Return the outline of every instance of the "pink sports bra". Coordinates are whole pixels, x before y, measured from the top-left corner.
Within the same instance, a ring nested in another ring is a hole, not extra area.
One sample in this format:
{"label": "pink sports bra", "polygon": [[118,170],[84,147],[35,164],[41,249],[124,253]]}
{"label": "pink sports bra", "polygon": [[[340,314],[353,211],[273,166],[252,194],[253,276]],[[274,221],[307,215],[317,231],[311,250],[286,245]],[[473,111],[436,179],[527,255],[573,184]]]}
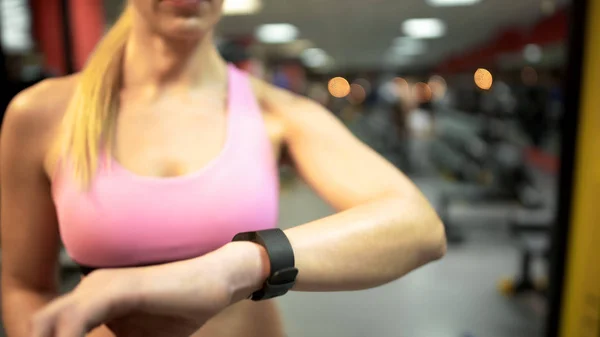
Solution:
{"label": "pink sports bra", "polygon": [[236,233],[276,227],[277,222],[279,188],[277,166],[258,103],[253,93],[248,76],[230,64],[229,68],[227,133],[225,144],[220,154],[201,170],[177,177],[150,177],[137,175],[119,165],[114,158],[104,154],[96,174],[88,190],[82,191],[74,180],[67,161],[63,161],[53,181],[52,192],[57,212],[61,237],[67,252],[72,259],[83,267],[84,273],[97,268],[149,265],[197,257],[219,248],[230,241]]}

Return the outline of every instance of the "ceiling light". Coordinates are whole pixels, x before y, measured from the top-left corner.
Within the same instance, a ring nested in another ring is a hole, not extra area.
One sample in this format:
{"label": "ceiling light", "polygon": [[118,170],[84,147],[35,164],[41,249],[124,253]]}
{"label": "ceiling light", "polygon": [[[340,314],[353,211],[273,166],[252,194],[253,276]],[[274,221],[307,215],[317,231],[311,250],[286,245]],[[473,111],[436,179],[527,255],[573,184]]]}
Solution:
{"label": "ceiling light", "polygon": [[323,50],[319,48],[308,48],[303,51],[300,56],[301,59],[306,66],[312,68],[317,68],[325,66],[327,64],[328,58],[327,54]]}
{"label": "ceiling light", "polygon": [[225,0],[223,6],[223,15],[248,15],[256,13],[260,10],[262,5],[260,0]]}
{"label": "ceiling light", "polygon": [[425,19],[410,19],[403,22],[402,26],[402,30],[404,34],[410,37],[417,38],[436,38],[440,37],[444,35],[446,31],[446,27],[445,23],[438,19],[430,18]]}
{"label": "ceiling light", "polygon": [[524,57],[527,62],[534,63],[538,63],[542,60],[543,54],[543,52],[540,46],[535,44],[529,44],[524,48],[523,53]]}
{"label": "ceiling light", "polygon": [[427,4],[434,7],[439,7],[458,6],[466,6],[473,5],[480,2],[482,0],[426,0]]}
{"label": "ceiling light", "polygon": [[260,42],[265,43],[286,43],[291,42],[297,38],[299,34],[298,29],[294,26],[290,24],[284,23],[279,24],[266,24],[259,27],[256,31],[256,37]]}
{"label": "ceiling light", "polygon": [[1,32],[0,37],[1,45],[5,51],[10,52],[21,53],[29,51],[33,46],[34,42],[31,35],[31,16],[29,11],[27,2],[24,0],[5,0],[0,3],[0,12]]}

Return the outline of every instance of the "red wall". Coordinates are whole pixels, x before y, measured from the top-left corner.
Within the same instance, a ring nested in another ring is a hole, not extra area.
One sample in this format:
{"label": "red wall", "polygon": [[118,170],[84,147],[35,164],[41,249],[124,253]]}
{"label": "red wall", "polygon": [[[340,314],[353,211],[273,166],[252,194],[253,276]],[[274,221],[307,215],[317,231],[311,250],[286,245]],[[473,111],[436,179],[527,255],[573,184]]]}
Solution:
{"label": "red wall", "polygon": [[104,7],[102,0],[69,0],[70,8],[73,48],[73,55],[74,67],[76,71],[81,70],[85,64],[89,56],[93,51],[96,45],[103,35],[105,26]]}
{"label": "red wall", "polygon": [[66,74],[67,68],[65,50],[65,42],[63,38],[63,21],[61,2],[60,0],[30,0],[32,19],[32,32],[39,51],[44,54],[46,71],[59,75]]}
{"label": "red wall", "polygon": [[539,21],[529,30],[523,30],[509,29],[498,33],[495,38],[480,46],[468,50],[461,54],[456,55],[444,61],[438,68],[438,72],[454,72],[468,70],[483,66],[491,66],[495,61],[495,57],[503,53],[508,53],[521,51],[528,44],[536,44],[542,46],[563,42],[567,39],[569,18],[567,9],[562,9],[550,16],[544,18]]}
{"label": "red wall", "polygon": [[[63,33],[62,0],[31,0],[31,5],[33,32],[39,50],[45,56],[46,70],[58,75],[63,75],[67,73],[67,58]],[[68,0],[70,18],[69,22],[71,30],[71,43],[73,67],[75,71],[81,70],[85,64],[88,57],[93,50],[96,44],[102,37],[105,25],[103,0]]]}

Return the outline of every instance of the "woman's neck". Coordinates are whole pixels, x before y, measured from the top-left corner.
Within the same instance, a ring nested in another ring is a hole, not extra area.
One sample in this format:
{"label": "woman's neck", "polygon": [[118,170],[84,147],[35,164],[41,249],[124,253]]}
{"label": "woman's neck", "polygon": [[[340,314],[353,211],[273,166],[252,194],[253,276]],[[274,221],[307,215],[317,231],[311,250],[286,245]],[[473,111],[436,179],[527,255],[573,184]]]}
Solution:
{"label": "woman's neck", "polygon": [[172,41],[153,34],[140,32],[134,29],[131,34],[127,43],[123,60],[123,88],[128,91],[148,91],[157,92],[169,88],[186,88],[211,86],[223,84],[226,80],[226,64],[219,54],[212,40],[212,34],[208,34],[197,41]]}

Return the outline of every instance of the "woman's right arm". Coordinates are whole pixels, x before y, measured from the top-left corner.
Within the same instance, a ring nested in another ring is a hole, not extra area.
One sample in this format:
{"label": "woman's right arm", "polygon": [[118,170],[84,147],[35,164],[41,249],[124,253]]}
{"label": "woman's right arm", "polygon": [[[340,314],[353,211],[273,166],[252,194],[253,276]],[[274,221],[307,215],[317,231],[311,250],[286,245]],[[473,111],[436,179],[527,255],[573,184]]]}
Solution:
{"label": "woman's right arm", "polygon": [[58,283],[57,271],[59,243],[57,220],[51,195],[50,182],[44,169],[44,163],[55,119],[49,110],[57,107],[52,104],[60,93],[47,90],[48,85],[40,84],[19,94],[10,104],[4,119],[0,144],[0,214],[2,259],[1,264],[2,310],[5,331],[9,337],[24,337],[28,335],[29,323],[31,316],[57,295]]}

